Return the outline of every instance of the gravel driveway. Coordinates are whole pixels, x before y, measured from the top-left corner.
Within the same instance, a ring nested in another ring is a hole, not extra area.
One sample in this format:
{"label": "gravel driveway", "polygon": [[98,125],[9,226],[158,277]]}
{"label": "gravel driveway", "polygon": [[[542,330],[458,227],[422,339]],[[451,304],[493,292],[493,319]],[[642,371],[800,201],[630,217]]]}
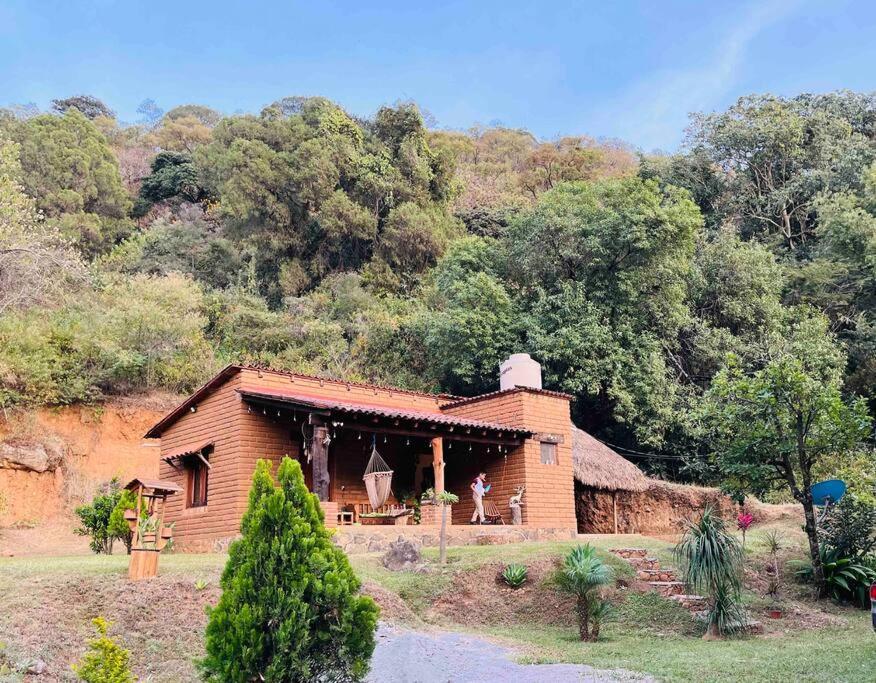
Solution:
{"label": "gravel driveway", "polygon": [[377,636],[377,644],[368,681],[372,683],[438,683],[461,682],[465,683],[511,681],[515,683],[569,683],[622,682],[653,683],[654,679],[621,670],[600,670],[584,665],[558,664],[536,664],[526,665],[515,663],[509,650],[479,637],[450,632],[422,632],[381,624]]}

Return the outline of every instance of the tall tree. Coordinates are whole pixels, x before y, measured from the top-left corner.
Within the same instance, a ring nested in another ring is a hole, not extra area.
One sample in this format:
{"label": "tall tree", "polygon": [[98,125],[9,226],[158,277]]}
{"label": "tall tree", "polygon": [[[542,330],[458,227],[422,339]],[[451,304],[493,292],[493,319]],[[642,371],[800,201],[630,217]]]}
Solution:
{"label": "tall tree", "polygon": [[85,281],[83,266],[69,241],[62,236],[57,229],[46,222],[37,210],[36,202],[26,194],[20,183],[21,169],[18,157],[18,145],[0,137],[0,315],[10,310],[21,310],[37,306],[48,307],[63,301],[67,295],[80,289]]}
{"label": "tall tree", "polygon": [[744,368],[731,356],[726,367],[717,374],[707,395],[704,410],[718,465],[730,489],[761,494],[781,485],[803,506],[806,530],[816,583],[822,591],[824,583],[812,489],[814,470],[824,462],[852,451],[870,432],[871,422],[864,403],[861,399],[844,399],[840,391],[845,357],[830,334],[825,317],[794,311],[781,338],[772,339],[759,368]]}

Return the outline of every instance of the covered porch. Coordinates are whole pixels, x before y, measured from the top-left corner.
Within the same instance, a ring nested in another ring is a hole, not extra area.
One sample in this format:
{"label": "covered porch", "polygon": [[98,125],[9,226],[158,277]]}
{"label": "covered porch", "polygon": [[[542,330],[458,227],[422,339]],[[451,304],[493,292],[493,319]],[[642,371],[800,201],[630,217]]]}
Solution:
{"label": "covered porch", "polygon": [[[522,481],[519,468],[514,466],[514,459],[522,457],[522,445],[531,432],[522,429],[434,412],[349,402],[288,392],[241,387],[238,391],[248,411],[269,420],[274,428],[288,429],[288,439],[297,446],[294,454],[301,464],[308,486],[319,498],[325,511],[327,524],[345,526],[379,522],[431,526],[440,524],[438,507],[423,504],[414,516],[413,509],[427,490],[449,491],[459,496],[461,502],[453,507],[452,524],[466,523],[474,512],[469,485],[479,471],[486,471],[492,487],[488,500],[493,503],[506,524],[511,523],[508,501]],[[389,494],[383,505],[376,510],[372,506],[363,478],[375,448],[379,457],[393,473]],[[378,520],[373,513],[385,513]]]}

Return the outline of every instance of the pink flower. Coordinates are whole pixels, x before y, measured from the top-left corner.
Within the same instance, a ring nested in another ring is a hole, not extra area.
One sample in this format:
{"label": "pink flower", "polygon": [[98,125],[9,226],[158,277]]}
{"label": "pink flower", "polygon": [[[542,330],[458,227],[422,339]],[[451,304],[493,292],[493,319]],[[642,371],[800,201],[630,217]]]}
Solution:
{"label": "pink flower", "polygon": [[737,519],[737,523],[738,529],[744,532],[753,524],[754,518],[752,514],[743,512],[738,515]]}

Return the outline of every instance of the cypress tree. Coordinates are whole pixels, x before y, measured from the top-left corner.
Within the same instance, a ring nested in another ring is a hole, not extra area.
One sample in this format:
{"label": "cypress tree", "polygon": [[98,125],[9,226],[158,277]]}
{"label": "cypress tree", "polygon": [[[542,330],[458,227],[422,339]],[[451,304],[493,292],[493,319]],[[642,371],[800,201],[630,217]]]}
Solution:
{"label": "cypress tree", "polygon": [[300,464],[286,456],[278,469],[278,487],[273,480],[270,462],[259,460],[255,471],[247,510],[241,522],[242,537],[231,545],[229,557],[221,579],[223,592],[217,606],[210,610],[206,634],[206,656],[200,663],[206,681],[239,682],[357,681],[366,675],[375,644],[374,637],[379,609],[371,598],[357,594],[361,585],[342,550],[331,541],[317,497],[307,490]]}

